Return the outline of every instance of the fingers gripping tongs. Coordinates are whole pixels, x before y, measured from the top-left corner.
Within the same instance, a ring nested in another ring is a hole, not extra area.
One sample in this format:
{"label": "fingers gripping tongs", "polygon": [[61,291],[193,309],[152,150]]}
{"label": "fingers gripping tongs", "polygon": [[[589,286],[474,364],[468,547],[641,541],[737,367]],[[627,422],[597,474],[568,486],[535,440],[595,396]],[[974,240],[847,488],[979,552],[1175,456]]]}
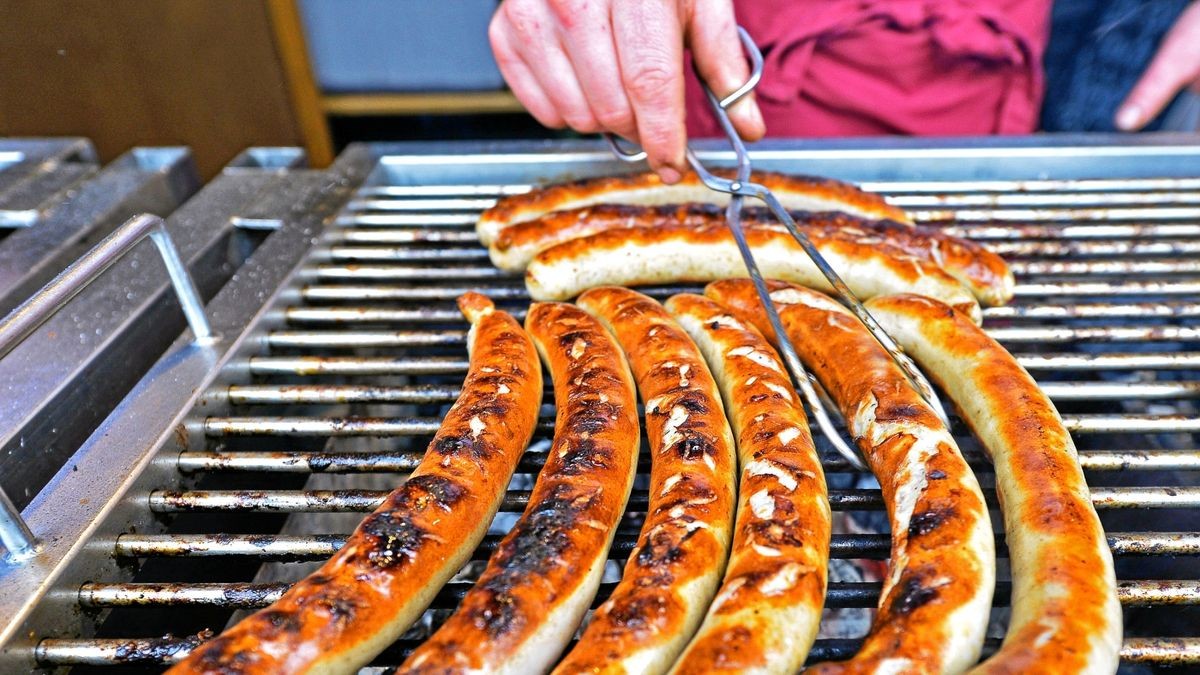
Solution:
{"label": "fingers gripping tongs", "polygon": [[[829,409],[817,390],[818,383],[804,368],[785,331],[768,289],[747,243],[741,223],[741,212],[746,196],[761,200],[790,233],[828,280],[836,297],[853,312],[887,351],[915,388],[948,426],[947,415],[932,386],[911,360],[875,320],[823,257],[774,195],[765,187],[750,181],[751,171],[750,159],[744,144],[728,117],[726,110],[755,88],[761,78],[763,62],[761,53],[746,31],[738,26],[739,37],[751,61],[752,73],[747,82],[725,98],[719,99],[701,78],[701,83],[715,115],[735,152],[737,161],[736,178],[731,180],[715,175],[706,169],[689,147],[686,154],[689,164],[708,188],[731,195],[726,212],[726,219],[778,342],[779,349],[792,376],[822,431],[839,453],[854,466],[860,469],[866,468],[859,456],[841,437],[829,415]],[[605,136],[617,157],[624,161],[637,162],[646,158],[646,152],[625,150],[612,134]]]}

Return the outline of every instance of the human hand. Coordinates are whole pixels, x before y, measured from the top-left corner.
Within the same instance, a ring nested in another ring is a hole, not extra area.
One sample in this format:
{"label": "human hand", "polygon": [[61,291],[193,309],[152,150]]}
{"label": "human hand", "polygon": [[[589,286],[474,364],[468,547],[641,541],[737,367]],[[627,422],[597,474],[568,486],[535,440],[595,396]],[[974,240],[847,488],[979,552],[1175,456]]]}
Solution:
{"label": "human hand", "polygon": [[[699,74],[719,96],[727,95],[743,84],[750,74],[737,32],[731,0],[503,0],[489,27],[489,38],[501,72],[518,99],[539,122],[554,129],[568,126],[582,133],[611,132],[641,144],[651,167],[668,183],[677,182],[685,170],[684,45],[690,47]],[[729,109],[730,118],[743,138],[758,141],[765,133],[762,117],[752,96],[747,96]]]}
{"label": "human hand", "polygon": [[1154,119],[1179,91],[1189,86],[1200,94],[1200,1],[1190,4],[1164,38],[1153,60],[1117,111],[1114,124],[1121,130],[1136,131]]}

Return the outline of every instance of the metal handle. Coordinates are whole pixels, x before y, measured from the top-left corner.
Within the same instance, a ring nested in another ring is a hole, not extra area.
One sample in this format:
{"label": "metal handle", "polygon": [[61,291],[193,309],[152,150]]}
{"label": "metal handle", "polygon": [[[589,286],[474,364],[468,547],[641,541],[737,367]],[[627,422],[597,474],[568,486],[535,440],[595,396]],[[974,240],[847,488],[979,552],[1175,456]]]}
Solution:
{"label": "metal handle", "polygon": [[[154,215],[143,214],[131,218],[8,315],[0,324],[0,359],[7,355],[94,280],[144,239],[150,237],[160,253],[188,323],[197,341],[207,341],[213,336],[199,293],[168,232],[162,219]],[[9,498],[0,488],[0,541],[8,551],[7,559],[19,562],[32,556],[36,549],[34,537]]]}

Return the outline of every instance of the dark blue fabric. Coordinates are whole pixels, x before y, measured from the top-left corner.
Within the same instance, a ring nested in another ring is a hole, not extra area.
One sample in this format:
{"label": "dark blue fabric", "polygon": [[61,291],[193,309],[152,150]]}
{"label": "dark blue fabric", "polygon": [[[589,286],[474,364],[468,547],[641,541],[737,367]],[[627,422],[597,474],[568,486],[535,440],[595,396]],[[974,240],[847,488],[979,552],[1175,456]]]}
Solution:
{"label": "dark blue fabric", "polygon": [[[1045,56],[1046,94],[1041,123],[1045,131],[1114,131],[1113,117],[1117,108],[1151,60],[1160,41],[1188,4],[1190,0],[1056,0],[1053,4],[1051,36]],[[1163,123],[1161,114],[1146,129],[1155,130]]]}

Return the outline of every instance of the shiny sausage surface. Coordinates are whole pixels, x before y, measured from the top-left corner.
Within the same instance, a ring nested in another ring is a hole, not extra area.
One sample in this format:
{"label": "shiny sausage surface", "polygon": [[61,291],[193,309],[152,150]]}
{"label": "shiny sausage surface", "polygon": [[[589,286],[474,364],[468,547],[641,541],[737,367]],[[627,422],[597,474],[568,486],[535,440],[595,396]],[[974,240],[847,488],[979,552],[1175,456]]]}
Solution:
{"label": "shiny sausage surface", "polygon": [[[801,230],[842,237],[863,244],[884,243],[916,258],[940,267],[969,288],[980,302],[989,306],[1001,305],[1012,299],[1015,283],[1013,274],[1003,259],[979,243],[949,235],[939,228],[914,226],[890,220],[867,219],[839,212],[795,212],[791,213]],[[538,252],[561,242],[611,229],[681,225],[697,229],[723,224],[724,209],[712,204],[690,203],[677,205],[645,206],[605,204],[551,213],[504,229],[489,248],[489,257],[498,268],[511,271],[523,271]],[[748,208],[743,213],[743,222],[746,228],[782,228],[781,224],[763,208]]]}
{"label": "shiny sausage surface", "polygon": [[597,609],[575,647],[557,668],[555,673],[662,673],[668,669],[700,623],[718,585],[728,551],[733,520],[736,463],[734,441],[723,411],[719,389],[696,345],[657,301],[625,288],[597,288],[579,297],[579,305],[604,323],[617,338],[629,361],[646,409],[646,431],[650,452],[649,505],[636,547],[625,566],[622,579],[607,601]]}
{"label": "shiny sausage surface", "polygon": [[459,298],[459,306],[472,324],[468,342],[471,350],[470,366],[460,397],[450,409],[421,462],[408,479],[359,525],[340,551],[314,573],[296,584],[271,606],[258,611],[200,647],[168,672],[173,674],[204,673],[226,675],[300,673],[353,673],[398,638],[422,613],[442,586],[461,568],[481,540],[504,495],[510,477],[533,432],[542,396],[542,374],[533,342],[510,315],[494,309],[489,299],[471,292]]}
{"label": "shiny sausage surface", "polygon": [[639,437],[634,381],[616,343],[600,323],[576,307],[562,304],[534,304],[525,322],[553,378],[557,411],[555,438],[533,489],[527,509],[497,548],[487,567],[455,613],[403,663],[398,673],[455,673],[484,672],[523,675],[548,671],[573,635],[597,591],[611,542],[631,488],[636,466]]}
{"label": "shiny sausage surface", "polygon": [[759,331],[731,315],[725,308],[702,296],[686,294],[670,297],[665,307],[699,345],[719,383],[737,443],[741,474],[735,532],[728,566],[720,588],[700,628],[674,666],[675,673],[721,672],[783,675],[794,673],[802,666],[818,631],[826,591],[831,519],[825,479],[803,409],[780,359]]}
{"label": "shiny sausage surface", "polygon": [[[655,284],[706,281],[747,276],[746,268],[732,234],[725,225],[697,228],[679,225],[609,230],[564,242],[540,252],[526,270],[526,286],[534,299],[567,299],[596,286]],[[942,300],[977,320],[981,317],[979,305],[971,291],[939,267],[913,257],[885,243],[862,243],[814,231],[809,239],[859,299],[910,291],[920,292]],[[790,234],[773,228],[747,230],[746,237],[764,277],[778,278],[820,290],[831,289],[825,277]]]}
{"label": "shiny sausage surface", "polygon": [[[477,233],[484,246],[490,246],[503,229],[514,224],[534,219],[547,213],[604,203],[639,205],[653,205],[692,202],[727,204],[728,196],[711,190],[702,184],[697,174],[689,172],[675,185],[666,185],[652,172],[590,178],[538,188],[527,193],[503,197],[482,213],[477,223]],[[767,172],[754,172],[752,179],[770,189],[787,209],[813,211],[841,211],[869,218],[886,218],[902,222],[911,222],[904,211],[889,204],[880,196],[865,192],[850,184],[832,179]],[[713,172],[731,179],[734,174],[726,169]]]}
{"label": "shiny sausage surface", "polygon": [[[805,365],[820,381],[848,421],[848,429],[880,484],[890,520],[892,540],[888,571],[872,627],[857,655],[846,662],[819,664],[806,673],[959,673],[978,661],[989,616],[995,579],[995,551],[989,514],[978,483],[949,432],[870,333],[847,309],[827,296],[797,286],[775,283],[771,295],[787,333]],[[732,313],[760,326],[767,318],[750,281],[730,280],[710,284],[705,294],[729,308]]]}
{"label": "shiny sausage surface", "polygon": [[1111,555],[1070,436],[1053,404],[1032,378],[1000,344],[941,303],[914,295],[879,298],[866,304],[878,321],[946,392],[989,453],[995,466],[997,491],[1003,514],[1013,582],[1010,625],[1000,650],[972,672],[981,673],[1114,673],[1122,640],[1122,616]]}

